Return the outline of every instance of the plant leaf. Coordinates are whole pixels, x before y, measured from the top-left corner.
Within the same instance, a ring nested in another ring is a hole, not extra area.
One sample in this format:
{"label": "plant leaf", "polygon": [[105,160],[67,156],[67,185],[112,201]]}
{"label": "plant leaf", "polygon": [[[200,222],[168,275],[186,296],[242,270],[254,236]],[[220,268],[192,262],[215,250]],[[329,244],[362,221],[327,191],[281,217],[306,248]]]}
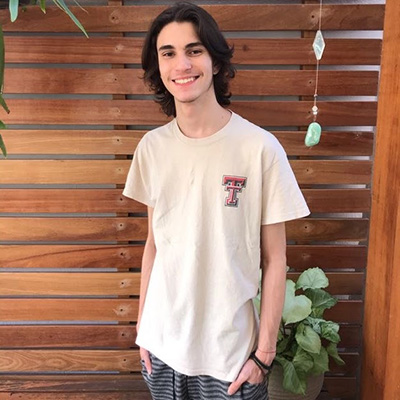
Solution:
{"label": "plant leaf", "polygon": [[305,294],[312,302],[312,315],[315,317],[322,317],[324,310],[332,307],[337,303],[337,299],[330,295],[329,293],[322,289],[306,289]]}
{"label": "plant leaf", "polygon": [[339,330],[339,324],[336,323],[331,321],[323,321],[321,324],[321,336],[326,339],[334,343],[339,343],[340,339],[340,335],[338,334]]}
{"label": "plant leaf", "polygon": [[282,318],[285,324],[294,323],[298,322],[306,318],[310,315],[311,311],[311,307],[312,303],[306,296],[302,295],[296,296],[295,293],[295,285],[293,281],[287,278],[286,283],[286,288],[284,308],[282,314]]}
{"label": "plant leaf", "polygon": [[9,0],[9,6],[10,16],[11,22],[13,22],[17,19],[18,15],[19,0]]}
{"label": "plant leaf", "polygon": [[326,372],[329,371],[329,359],[327,350],[323,347],[321,347],[319,354],[311,354],[312,358],[313,356],[314,364],[312,370],[310,371],[312,375],[318,375]]}
{"label": "plant leaf", "polygon": [[86,37],[88,37],[88,35],[82,24],[80,22],[75,16],[69,9],[64,0],[53,0],[53,2],[63,10],[71,19],[79,29],[83,32]]}
{"label": "plant leaf", "polygon": [[2,94],[0,92],[0,104],[7,113],[10,113],[10,111],[4,99]]}
{"label": "plant leaf", "polygon": [[[3,140],[1,133],[0,135],[0,148],[4,157],[7,157],[7,152],[4,141]],[[4,122],[0,121],[0,128],[3,129],[5,128]]]}
{"label": "plant leaf", "polygon": [[40,0],[40,8],[45,15],[46,12],[46,0]]}
{"label": "plant leaf", "polygon": [[336,343],[329,343],[329,344],[326,349],[327,351],[327,352],[338,365],[345,365],[345,363],[343,359],[339,356]]}
{"label": "plant leaf", "polygon": [[307,374],[313,367],[314,363],[314,361],[312,355],[304,350],[300,347],[298,347],[297,351],[293,359],[293,363],[296,369],[302,371]]}
{"label": "plant leaf", "polygon": [[324,288],[329,286],[329,281],[324,272],[320,268],[316,267],[317,268],[310,268],[304,271],[299,277],[296,284],[296,289],[302,289],[304,290],[309,289],[313,289]]}
{"label": "plant leaf", "polygon": [[293,393],[298,394],[304,395],[306,390],[306,381],[305,374],[295,369],[294,363],[289,361],[282,357],[277,356],[275,359],[283,368],[283,388]]}
{"label": "plant leaf", "polygon": [[297,328],[295,337],[298,345],[306,351],[310,353],[319,354],[321,347],[321,341],[320,337],[312,328],[301,323]]}

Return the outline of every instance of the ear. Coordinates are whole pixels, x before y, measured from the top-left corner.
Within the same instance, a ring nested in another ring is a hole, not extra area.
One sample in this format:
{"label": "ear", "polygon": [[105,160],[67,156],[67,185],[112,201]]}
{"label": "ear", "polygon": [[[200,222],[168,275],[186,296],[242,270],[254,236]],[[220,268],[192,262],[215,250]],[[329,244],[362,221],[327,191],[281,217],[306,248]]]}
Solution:
{"label": "ear", "polygon": [[213,75],[214,75],[218,74],[220,70],[220,66],[214,64],[213,69]]}

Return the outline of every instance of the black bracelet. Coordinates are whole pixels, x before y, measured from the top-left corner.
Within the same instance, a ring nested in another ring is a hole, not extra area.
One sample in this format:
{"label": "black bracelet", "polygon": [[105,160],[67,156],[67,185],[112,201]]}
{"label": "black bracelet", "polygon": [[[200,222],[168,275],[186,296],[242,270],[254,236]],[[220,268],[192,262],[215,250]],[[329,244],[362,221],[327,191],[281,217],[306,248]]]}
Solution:
{"label": "black bracelet", "polygon": [[249,358],[254,361],[257,366],[264,371],[266,371],[266,373],[270,372],[272,369],[272,364],[270,365],[263,363],[256,355],[254,350],[250,355],[250,357]]}

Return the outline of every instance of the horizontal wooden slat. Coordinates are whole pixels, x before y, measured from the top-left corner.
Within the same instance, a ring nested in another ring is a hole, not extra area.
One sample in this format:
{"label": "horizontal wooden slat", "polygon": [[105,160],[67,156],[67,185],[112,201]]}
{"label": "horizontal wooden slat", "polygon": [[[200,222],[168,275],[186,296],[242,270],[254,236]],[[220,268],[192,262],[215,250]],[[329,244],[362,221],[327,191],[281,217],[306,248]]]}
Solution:
{"label": "horizontal wooden slat", "polygon": [[138,308],[138,301],[135,299],[0,299],[0,321],[4,322],[23,321],[96,321],[100,322],[113,321],[128,322],[136,320]]}
{"label": "horizontal wooden slat", "polygon": [[[12,111],[9,115],[0,110],[0,117],[7,124],[70,124],[95,125],[101,124],[110,125],[162,125],[169,120],[160,110],[159,106],[151,100],[81,100],[17,99],[11,99],[6,102]],[[271,126],[295,126],[308,125],[312,120],[311,110],[313,103],[306,101],[234,101],[231,106],[232,110],[258,125]],[[377,103],[367,101],[363,102],[353,101],[322,101],[318,103],[319,109],[319,122],[325,126],[351,125],[356,126],[374,126],[376,122]]]}
{"label": "horizontal wooden slat", "polygon": [[287,248],[287,263],[290,267],[301,271],[308,268],[317,266],[326,269],[344,269],[353,268],[358,269],[366,267],[367,257],[367,246],[333,245],[325,246],[327,245],[316,246],[308,245],[289,245]]}
{"label": "horizontal wooden slat", "polygon": [[[315,5],[263,5],[259,4],[245,5],[227,5],[204,5],[205,9],[213,15],[222,30],[228,31],[255,30],[309,30],[318,29],[319,8]],[[102,7],[84,6],[86,12],[78,7],[69,7],[83,24],[88,32],[146,32],[151,22],[165,7],[161,5],[143,5],[145,6]],[[337,29],[344,30],[367,29],[379,30],[383,28],[384,5],[324,5],[322,18],[324,29],[333,30]],[[50,32],[78,32],[76,26],[59,10],[55,7],[48,6],[45,17],[38,7],[27,7],[27,11],[19,15],[15,23],[10,22],[5,10],[0,12],[0,18],[5,21],[3,29],[7,31]]]}
{"label": "horizontal wooden slat", "polygon": [[368,189],[304,189],[303,194],[312,213],[335,213],[370,212],[371,203],[371,191]]}
{"label": "horizontal wooden slat", "polygon": [[[27,273],[1,273],[0,278],[0,296],[34,296],[39,295],[52,296],[71,295],[75,296],[84,295],[139,295],[140,279],[140,274],[136,273]],[[329,288],[329,292],[336,295],[361,295],[363,290],[364,273],[359,273],[352,272],[348,273],[326,273],[330,282]],[[288,279],[297,280],[299,273],[288,273]]]}
{"label": "horizontal wooden slat", "polygon": [[[281,95],[314,95],[315,89],[315,71],[309,70],[273,71],[252,70],[238,70],[236,76],[232,81],[230,85],[230,89],[233,95],[272,95],[276,96]],[[378,81],[378,71],[320,71],[318,82],[318,94],[321,96],[338,96],[377,95]]]}
{"label": "horizontal wooden slat", "polygon": [[46,130],[22,130],[6,130],[2,131],[2,136],[7,145],[8,154],[73,154],[77,155],[82,154],[112,154],[114,155],[133,154],[136,147],[145,132],[133,130]]}
{"label": "horizontal wooden slat", "polygon": [[291,165],[295,174],[299,184],[350,184],[354,183],[363,184],[368,184],[371,182],[372,166],[372,161],[343,161],[329,160],[325,161],[305,160],[297,160],[295,161],[291,161]]}
{"label": "horizontal wooden slat", "polygon": [[362,328],[358,326],[341,325],[340,328],[339,332],[341,339],[340,344],[339,342],[339,347],[350,348],[359,348],[361,344],[361,332]]}
{"label": "horizontal wooden slat", "polygon": [[121,375],[83,375],[68,375],[64,376],[58,375],[53,376],[45,375],[32,376],[10,375],[4,376],[0,381],[0,392],[10,391],[15,392],[32,393],[39,392],[52,392],[54,400],[59,397],[60,392],[68,393],[81,392],[101,392],[100,398],[108,392],[128,392],[145,391],[147,387],[141,375],[137,374]]}
{"label": "horizontal wooden slat", "polygon": [[325,377],[324,384],[324,388],[326,388],[331,396],[334,398],[346,399],[353,400],[357,400],[357,393],[358,389],[357,384],[357,377]]}
{"label": "horizontal wooden slat", "polygon": [[326,310],[324,317],[327,320],[331,320],[339,323],[360,324],[362,323],[363,302],[358,300],[342,300],[337,303],[333,308]]}
{"label": "horizontal wooden slat", "polygon": [[[133,153],[139,141],[146,131],[134,130],[45,130],[3,130],[2,134],[9,154],[76,154],[98,154],[129,155]],[[276,131],[271,130],[284,147],[289,156],[343,156],[372,155],[374,136],[373,132],[350,131],[346,132],[336,131],[323,131],[321,140],[317,147],[305,147],[304,142],[306,131]]]}
{"label": "horizontal wooden slat", "polygon": [[142,213],[147,211],[146,206],[122,195],[122,189],[20,189],[0,189],[0,212],[5,213],[107,213],[128,213]]}
{"label": "horizontal wooden slat", "polygon": [[[0,176],[0,183],[5,184],[124,184],[130,166],[131,160],[0,160],[1,169],[3,173]],[[293,160],[291,165],[300,185],[305,184],[370,184],[372,161],[347,160],[329,160],[325,161],[309,160]]]}
{"label": "horizontal wooden slat", "polygon": [[[142,70],[132,69],[67,69],[43,68],[39,69],[29,68],[11,68],[5,70],[5,93],[85,94],[151,94],[142,79],[143,74]],[[313,95],[315,90],[315,72],[306,70],[288,70],[279,71],[269,70],[238,70],[235,78],[229,87],[233,94],[242,95]],[[318,88],[319,95],[336,96],[376,95],[378,84],[378,71],[321,71],[319,75]]]}
{"label": "horizontal wooden slat", "polygon": [[369,221],[366,219],[316,219],[306,218],[287,222],[286,225],[287,238],[290,240],[305,241],[352,241],[361,241],[366,240],[367,237]]}
{"label": "horizontal wooden slat", "polygon": [[39,273],[0,273],[0,296],[35,296],[39,295],[48,296],[62,296],[66,295],[79,296],[90,296],[117,295],[122,296],[139,295],[140,281],[140,273],[134,273],[120,272],[98,273]]}
{"label": "horizontal wooden slat", "polygon": [[131,325],[122,325],[118,326],[92,325],[88,326],[80,325],[35,325],[31,326],[3,325],[0,328],[0,348],[86,348],[99,348],[103,347],[110,348],[129,348],[134,345],[136,337],[136,327]]}
{"label": "horizontal wooden slat", "polygon": [[[361,272],[346,272],[340,273],[334,272],[336,273],[326,273],[329,280],[329,286],[324,290],[326,290],[333,295],[360,295],[363,293],[363,289],[365,274]],[[289,272],[287,276],[290,279],[296,281],[300,273],[295,273]]]}
{"label": "horizontal wooden slat", "polygon": [[43,372],[66,371],[116,371],[127,372],[139,369],[140,363],[139,364],[138,350],[43,350],[25,350],[0,350],[0,372]]}
{"label": "horizontal wooden slat", "polygon": [[139,217],[137,218],[127,218],[123,217],[115,218],[22,218],[11,218],[5,217],[0,219],[0,241],[48,241],[52,242],[63,241],[112,241],[145,240],[147,233],[147,219]]}
{"label": "horizontal wooden slat", "polygon": [[[61,241],[107,241],[118,240],[122,241],[145,240],[147,233],[147,218],[52,218],[12,218],[2,217],[0,221],[0,240],[7,241],[50,241],[54,242]],[[288,240],[313,241],[344,241],[353,240],[357,241],[366,240],[368,229],[368,219],[312,219],[308,218],[286,222]]]}
{"label": "horizontal wooden slat", "polygon": [[339,375],[342,376],[356,376],[357,374],[360,362],[360,357],[359,353],[340,353],[341,358],[342,358],[346,364],[342,366],[338,365],[331,359],[329,365],[330,371],[326,374],[329,376]]}
{"label": "horizontal wooden slat", "polygon": [[[121,189],[4,189],[0,190],[0,212],[5,213],[118,213],[126,212],[137,213],[146,212],[146,206],[124,196]],[[370,212],[370,189],[304,189],[303,194],[312,213],[331,213]]]}
{"label": "horizontal wooden slat", "polygon": [[306,147],[304,143],[306,132],[300,131],[272,131],[272,132],[278,139],[285,149],[288,155],[309,156],[353,156],[364,155],[368,156],[372,155],[373,149],[373,144],[374,136],[372,132],[350,131],[346,132],[332,131],[322,131],[322,135],[318,146]]}
{"label": "horizontal wooden slat", "polygon": [[[2,325],[0,328],[0,348],[7,348],[99,348],[103,347],[112,348],[130,348],[134,345],[136,338],[136,327],[131,325],[127,326],[122,325],[118,326],[90,325],[91,326],[79,325],[32,325],[28,326],[14,325]],[[357,326],[342,325],[339,332],[341,337],[340,347],[351,348],[356,348],[360,346],[361,340],[361,328]]]}
{"label": "horizontal wooden slat", "polygon": [[0,245],[1,268],[118,268],[122,269],[140,267],[143,250],[143,245]]}
{"label": "horizontal wooden slat", "polygon": [[[105,38],[91,37],[87,39],[83,37],[25,37],[5,37],[6,53],[6,62],[13,63],[43,63],[56,64],[61,63],[90,64],[94,63],[119,64],[139,64],[144,38]],[[250,64],[281,65],[316,65],[316,59],[312,47],[313,39],[245,39],[234,38],[227,41],[236,48],[232,62],[245,65]],[[326,49],[320,64],[331,65],[380,65],[381,39],[327,39],[326,41]]]}

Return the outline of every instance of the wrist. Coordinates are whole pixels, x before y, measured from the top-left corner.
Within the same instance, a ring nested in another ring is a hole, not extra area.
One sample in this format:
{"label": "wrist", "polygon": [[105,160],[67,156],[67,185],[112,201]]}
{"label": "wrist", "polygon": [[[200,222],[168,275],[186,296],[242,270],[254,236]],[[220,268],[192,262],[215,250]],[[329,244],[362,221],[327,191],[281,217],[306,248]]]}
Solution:
{"label": "wrist", "polygon": [[259,349],[257,349],[254,354],[255,354],[256,357],[265,364],[267,365],[271,365],[276,355],[276,350],[263,351]]}
{"label": "wrist", "polygon": [[273,357],[270,362],[271,363],[266,363],[263,361],[257,356],[255,351],[253,351],[250,355],[250,357],[249,357],[260,369],[264,374],[264,375],[269,373],[271,371],[272,367],[272,363]]}

